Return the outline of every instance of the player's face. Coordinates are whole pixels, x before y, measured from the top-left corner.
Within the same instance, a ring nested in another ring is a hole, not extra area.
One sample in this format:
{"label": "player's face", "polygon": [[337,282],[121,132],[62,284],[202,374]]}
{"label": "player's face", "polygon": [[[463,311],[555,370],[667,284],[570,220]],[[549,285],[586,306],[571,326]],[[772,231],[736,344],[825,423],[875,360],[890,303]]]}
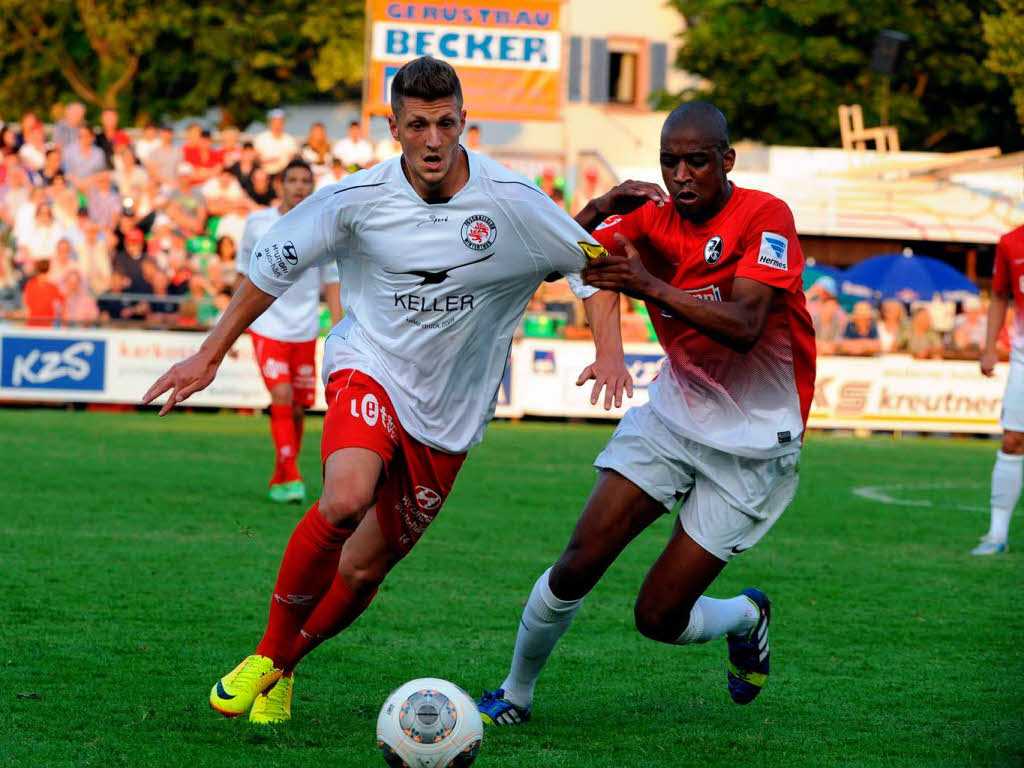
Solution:
{"label": "player's face", "polygon": [[291,209],[312,193],[313,189],[313,178],[311,173],[302,168],[292,168],[287,170],[281,183],[281,190],[282,202],[286,209]]}
{"label": "player's face", "polygon": [[408,171],[421,186],[430,190],[439,188],[459,158],[459,139],[465,127],[466,112],[454,97],[430,101],[413,98],[403,98],[399,114],[390,116],[389,121],[393,137],[400,143]]}
{"label": "player's face", "polygon": [[660,163],[665,186],[672,198],[676,209],[682,218],[697,221],[707,220],[720,211],[728,199],[730,190],[727,174],[731,171],[735,160],[735,152],[731,147],[723,152],[718,142],[703,135],[689,126],[669,126],[661,135]]}

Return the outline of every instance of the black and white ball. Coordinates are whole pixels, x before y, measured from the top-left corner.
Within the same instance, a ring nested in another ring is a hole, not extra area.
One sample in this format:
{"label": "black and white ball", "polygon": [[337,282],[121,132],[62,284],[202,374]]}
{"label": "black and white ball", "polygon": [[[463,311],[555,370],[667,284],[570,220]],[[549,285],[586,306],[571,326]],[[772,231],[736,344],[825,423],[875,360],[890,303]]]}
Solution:
{"label": "black and white ball", "polygon": [[377,724],[377,743],[385,760],[391,768],[465,768],[473,763],[480,749],[483,733],[483,725],[475,703],[468,694],[455,684],[441,679],[425,678],[407,682],[391,693],[381,709]]}

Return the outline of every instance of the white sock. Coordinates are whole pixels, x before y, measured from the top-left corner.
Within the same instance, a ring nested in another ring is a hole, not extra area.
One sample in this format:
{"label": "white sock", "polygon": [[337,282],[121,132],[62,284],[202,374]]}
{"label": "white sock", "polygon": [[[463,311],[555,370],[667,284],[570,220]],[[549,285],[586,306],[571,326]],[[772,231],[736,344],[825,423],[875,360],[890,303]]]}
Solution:
{"label": "white sock", "polygon": [[529,707],[532,701],[535,684],[552,651],[560,638],[568,628],[583,600],[565,601],[554,596],[549,585],[550,568],[536,581],[523,613],[517,636],[511,667],[507,678],[502,685],[507,700],[521,707]]}
{"label": "white sock", "polygon": [[676,644],[683,645],[694,643],[705,643],[724,634],[745,634],[755,626],[759,616],[759,611],[753,602],[743,594],[730,599],[713,599],[701,595],[691,610],[689,623],[681,636],[677,639]]}
{"label": "white sock", "polygon": [[1011,516],[1020,496],[1022,487],[1022,472],[1024,472],[1024,456],[1007,454],[999,450],[992,473],[991,496],[991,517],[990,528],[986,538],[998,541],[1006,541]]}

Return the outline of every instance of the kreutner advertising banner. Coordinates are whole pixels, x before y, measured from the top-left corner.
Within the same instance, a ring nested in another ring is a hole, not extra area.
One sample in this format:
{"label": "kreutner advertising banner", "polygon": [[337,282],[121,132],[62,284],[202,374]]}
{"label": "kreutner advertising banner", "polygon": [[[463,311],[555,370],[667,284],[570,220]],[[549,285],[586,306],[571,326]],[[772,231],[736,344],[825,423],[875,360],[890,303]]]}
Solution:
{"label": "kreutner advertising banner", "polygon": [[426,54],[450,62],[459,74],[470,119],[485,118],[509,120],[557,120],[561,113],[561,56],[560,0],[463,0],[459,2],[392,2],[384,0],[367,0],[367,19],[369,59],[365,110],[372,115],[390,114],[390,86],[395,73],[405,62]]}

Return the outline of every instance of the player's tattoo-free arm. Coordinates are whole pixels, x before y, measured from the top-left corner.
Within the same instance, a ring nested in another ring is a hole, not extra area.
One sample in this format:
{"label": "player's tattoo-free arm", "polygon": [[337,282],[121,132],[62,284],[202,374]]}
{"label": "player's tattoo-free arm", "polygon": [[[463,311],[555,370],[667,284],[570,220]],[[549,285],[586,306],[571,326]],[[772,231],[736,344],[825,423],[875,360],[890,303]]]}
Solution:
{"label": "player's tattoo-free arm", "polygon": [[615,237],[626,252],[625,256],[609,253],[589,262],[581,274],[586,283],[598,288],[617,291],[653,303],[718,342],[738,352],[747,352],[755,345],[760,336],[777,289],[748,278],[737,277],[734,281],[730,301],[705,301],[652,276],[642,264],[638,252],[631,242],[619,233]]}
{"label": "player's tattoo-free arm", "polygon": [[597,404],[602,389],[605,389],[604,410],[610,410],[613,402],[616,407],[621,406],[623,389],[631,399],[633,395],[633,381],[625,365],[622,345],[618,294],[612,291],[600,291],[583,301],[594,338],[596,355],[595,362],[582,371],[575,385],[582,386],[591,379],[595,381],[591,394],[590,403]]}
{"label": "player's tattoo-free arm", "polygon": [[331,318],[332,324],[337,324],[342,319],[342,309],[340,297],[340,283],[329,283],[324,286],[325,298]]}
{"label": "player's tattoo-free arm", "polygon": [[997,341],[1005,321],[1006,313],[1009,303],[1009,295],[994,291],[991,296],[988,314],[986,332],[986,343],[980,359],[980,369],[984,376],[993,376],[998,359]]}
{"label": "player's tattoo-free arm", "polygon": [[230,348],[251,323],[273,303],[275,297],[262,291],[247,277],[196,354],[174,365],[151,386],[141,401],[146,405],[170,389],[171,395],[158,413],[161,417],[192,394],[205,388],[213,381],[220,364]]}
{"label": "player's tattoo-free arm", "polygon": [[578,224],[588,232],[593,232],[602,221],[613,215],[623,215],[631,212],[651,201],[660,207],[669,202],[670,198],[660,186],[652,183],[629,180],[618,185],[603,195],[591,201],[574,217]]}

